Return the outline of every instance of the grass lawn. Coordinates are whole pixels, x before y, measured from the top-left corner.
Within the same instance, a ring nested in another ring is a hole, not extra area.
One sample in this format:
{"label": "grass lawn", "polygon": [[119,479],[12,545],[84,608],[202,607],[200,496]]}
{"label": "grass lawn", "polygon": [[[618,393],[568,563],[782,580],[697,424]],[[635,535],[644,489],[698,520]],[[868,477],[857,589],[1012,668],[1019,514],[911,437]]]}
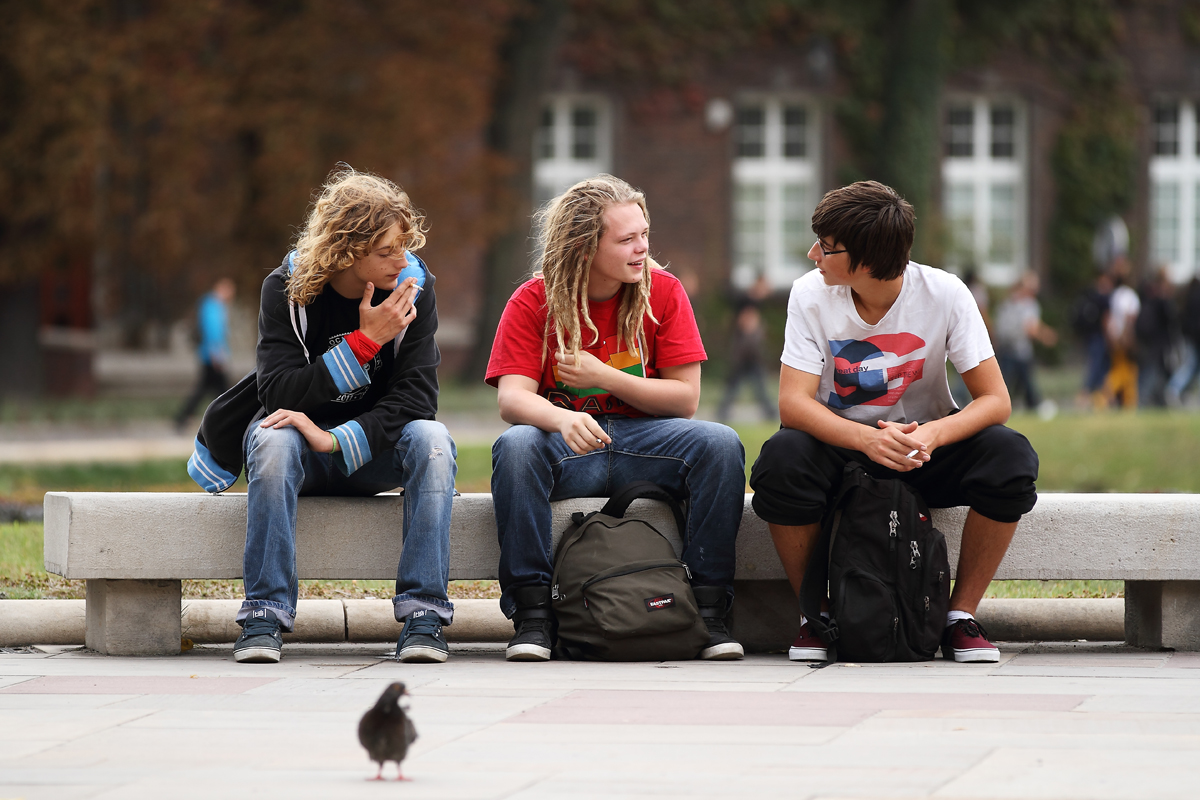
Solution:
{"label": "grass lawn", "polygon": [[[1200,492],[1200,414],[1142,413],[1133,414],[1063,415],[1047,422],[1027,413],[1014,416],[1010,424],[1029,438],[1041,458],[1040,490],[1044,492]],[[37,505],[46,491],[198,491],[181,461],[155,461],[132,464],[33,466],[0,465],[0,501]],[[82,583],[47,575],[42,568],[40,524],[0,524],[0,592],[9,597],[83,597]],[[1120,581],[993,582],[989,597],[1092,597],[1119,596],[1124,589]],[[303,597],[391,597],[392,587],[388,581],[303,581],[301,592]],[[487,492],[490,486],[490,447],[478,445],[459,448],[458,489],[464,492]],[[240,581],[185,581],[185,594],[190,597],[241,597]],[[735,425],[746,447],[748,470],[775,425]],[[453,584],[452,595],[459,597],[496,597],[495,583],[466,581]],[[244,479],[232,490],[245,491]]]}

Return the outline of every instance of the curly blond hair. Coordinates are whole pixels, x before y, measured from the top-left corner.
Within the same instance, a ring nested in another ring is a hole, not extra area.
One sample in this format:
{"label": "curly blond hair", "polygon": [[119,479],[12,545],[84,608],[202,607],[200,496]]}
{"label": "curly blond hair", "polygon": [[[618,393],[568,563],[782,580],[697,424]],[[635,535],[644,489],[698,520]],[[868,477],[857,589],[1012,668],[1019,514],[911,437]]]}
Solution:
{"label": "curly blond hair", "polygon": [[[414,251],[425,245],[425,218],[412,204],[407,194],[390,180],[344,166],[330,174],[310,211],[303,230],[295,246],[295,266],[288,283],[288,297],[302,307],[316,299],[333,276],[351,266],[381,244],[392,247],[392,258],[403,259],[405,251]],[[400,233],[396,240],[383,244],[378,239],[395,223],[399,223]]]}
{"label": "curly blond hair", "polygon": [[[583,346],[580,320],[592,334],[592,346],[599,341],[599,333],[591,318],[587,291],[591,265],[604,231],[604,214],[611,207],[636,202],[649,224],[649,216],[644,194],[624,181],[611,175],[602,174],[577,183],[538,212],[536,216],[540,231],[539,238],[542,254],[540,266],[533,276],[543,278],[547,302],[547,317],[542,358],[544,364],[551,332],[566,351],[578,356]],[[662,268],[647,255],[645,268],[638,284],[623,284],[618,312],[618,343],[640,350],[646,316],[657,323],[650,310],[651,270]]]}

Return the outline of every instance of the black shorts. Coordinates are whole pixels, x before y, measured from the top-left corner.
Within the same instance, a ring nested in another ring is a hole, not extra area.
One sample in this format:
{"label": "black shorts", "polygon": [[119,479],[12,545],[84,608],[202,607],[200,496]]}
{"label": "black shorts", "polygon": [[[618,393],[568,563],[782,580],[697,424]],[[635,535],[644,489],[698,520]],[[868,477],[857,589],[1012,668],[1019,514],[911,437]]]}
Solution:
{"label": "black shorts", "polygon": [[1005,523],[1017,521],[1035,505],[1039,459],[1025,436],[1002,425],[991,426],[962,441],[938,447],[923,467],[901,473],[873,462],[863,453],[826,444],[809,434],[783,427],[765,443],[752,469],[750,484],[754,492],[752,503],[756,514],[767,523],[796,526],[819,522],[827,504],[838,487],[846,463],[856,461],[875,478],[899,478],[918,491],[930,508],[968,506],[986,518]]}

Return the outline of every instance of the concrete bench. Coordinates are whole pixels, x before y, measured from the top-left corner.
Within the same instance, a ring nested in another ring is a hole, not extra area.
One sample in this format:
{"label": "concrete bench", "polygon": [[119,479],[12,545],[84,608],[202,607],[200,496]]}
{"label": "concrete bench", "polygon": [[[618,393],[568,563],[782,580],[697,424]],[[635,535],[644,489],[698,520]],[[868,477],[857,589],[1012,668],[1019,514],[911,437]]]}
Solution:
{"label": "concrete bench", "polygon": [[[233,579],[241,577],[247,499],[244,494],[207,495],[195,493],[54,493],[45,495],[45,568],[53,574],[87,581],[86,640],[89,648],[114,655],[178,653],[180,637],[181,579]],[[1200,650],[1200,495],[1088,494],[1044,494],[1019,526],[1012,545],[995,578],[999,579],[1126,580],[1125,639],[1136,646]],[[402,495],[386,494],[367,498],[313,497],[299,501],[296,568],[301,579],[393,579],[401,548]],[[752,651],[787,647],[798,629],[797,609],[765,524],[753,512],[748,494],[738,539],[732,632]],[[490,494],[464,494],[455,499],[452,518],[450,579],[496,579],[499,553]],[[947,536],[951,566],[956,562],[965,508],[934,510],[934,524]],[[629,512],[645,518],[679,542],[673,521],[664,504],[637,500]],[[554,528],[561,532],[573,512],[597,510],[605,500],[590,498],[554,503]]]}

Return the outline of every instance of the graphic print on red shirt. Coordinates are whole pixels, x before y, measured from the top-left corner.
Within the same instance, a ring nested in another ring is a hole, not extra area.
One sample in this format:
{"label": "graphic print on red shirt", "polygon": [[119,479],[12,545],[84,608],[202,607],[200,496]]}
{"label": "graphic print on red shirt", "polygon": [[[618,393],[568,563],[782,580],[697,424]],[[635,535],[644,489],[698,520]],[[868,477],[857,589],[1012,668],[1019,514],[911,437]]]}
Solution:
{"label": "graphic print on red shirt", "polygon": [[[600,335],[598,340],[581,322],[583,349],[604,363],[639,377],[656,378],[661,368],[707,360],[690,303],[677,279],[665,271],[655,270],[652,274],[650,307],[657,324],[648,315],[643,318],[645,338],[640,346],[617,341],[620,294],[609,300],[589,303],[589,314]],[[508,303],[498,326],[486,377],[488,384],[496,386],[504,374],[520,374],[538,381],[538,392],[557,407],[594,414],[620,414],[632,417],[646,416],[643,412],[601,389],[584,387],[568,387],[559,380],[555,352],[558,348],[557,338],[552,333],[548,347],[544,349],[543,338],[547,313],[543,281],[535,278],[518,288]]]}

